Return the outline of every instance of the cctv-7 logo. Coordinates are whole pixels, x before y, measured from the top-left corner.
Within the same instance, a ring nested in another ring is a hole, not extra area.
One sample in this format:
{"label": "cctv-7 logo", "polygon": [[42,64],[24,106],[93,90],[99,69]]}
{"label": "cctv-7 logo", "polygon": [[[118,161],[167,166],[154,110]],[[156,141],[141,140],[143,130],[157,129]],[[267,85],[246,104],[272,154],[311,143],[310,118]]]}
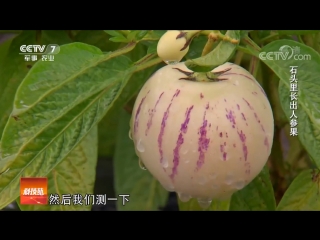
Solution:
{"label": "cctv-7 logo", "polygon": [[56,47],[57,46],[52,45],[50,46],[52,49],[51,53],[53,53]]}

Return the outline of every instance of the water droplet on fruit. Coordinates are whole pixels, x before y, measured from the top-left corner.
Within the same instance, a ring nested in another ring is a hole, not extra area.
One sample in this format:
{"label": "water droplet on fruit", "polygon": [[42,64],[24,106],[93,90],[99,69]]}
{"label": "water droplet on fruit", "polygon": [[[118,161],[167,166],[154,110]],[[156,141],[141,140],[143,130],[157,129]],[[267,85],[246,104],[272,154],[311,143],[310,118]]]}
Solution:
{"label": "water droplet on fruit", "polygon": [[190,161],[190,159],[186,159],[185,162],[185,163],[189,163]]}
{"label": "water droplet on fruit", "polygon": [[144,152],[145,150],[145,148],[143,144],[141,139],[140,139],[137,144],[137,150],[140,152]]}
{"label": "water droplet on fruit", "polygon": [[164,189],[170,192],[174,192],[174,186],[172,185],[163,185]]}
{"label": "water droplet on fruit", "polygon": [[191,151],[194,153],[197,151],[195,150]]}
{"label": "water droplet on fruit", "polygon": [[234,84],[238,86],[239,85],[239,81],[237,79]]}
{"label": "water droplet on fruit", "polygon": [[245,184],[245,181],[241,180],[239,181],[237,181],[234,186],[235,186],[236,189],[239,190],[243,188]]}
{"label": "water droplet on fruit", "polygon": [[204,185],[207,181],[206,177],[204,176],[200,176],[198,180],[198,182],[200,185]]}
{"label": "water droplet on fruit", "polygon": [[132,135],[132,133],[130,129],[128,134],[130,139],[133,140]]}
{"label": "water droplet on fruit", "polygon": [[147,170],[147,169],[141,159],[139,159],[139,167],[143,170]]}
{"label": "water droplet on fruit", "polygon": [[173,60],[166,60],[165,63],[168,64],[173,65],[179,63],[179,61],[175,60],[171,61]]}
{"label": "water droplet on fruit", "polygon": [[188,149],[184,149],[182,152],[183,156],[184,155],[188,153]]}
{"label": "water droplet on fruit", "polygon": [[229,173],[226,175],[225,182],[227,185],[231,185],[233,182],[233,174],[231,173]]}
{"label": "water droplet on fruit", "polygon": [[179,198],[181,201],[182,202],[188,202],[191,198],[191,196],[187,194],[182,193],[178,193]]}
{"label": "water droplet on fruit", "polygon": [[169,164],[167,158],[163,158],[162,164],[163,168],[168,168]]}
{"label": "water droplet on fruit", "polygon": [[198,199],[198,203],[201,208],[205,209],[209,208],[212,202],[212,200],[210,199],[202,199],[198,198],[197,201]]}

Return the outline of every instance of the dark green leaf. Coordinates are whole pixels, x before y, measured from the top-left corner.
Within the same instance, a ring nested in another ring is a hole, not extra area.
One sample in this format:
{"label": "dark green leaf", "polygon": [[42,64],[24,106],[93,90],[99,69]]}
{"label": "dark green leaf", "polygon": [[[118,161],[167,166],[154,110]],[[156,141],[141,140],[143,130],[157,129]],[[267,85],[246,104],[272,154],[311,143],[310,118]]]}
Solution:
{"label": "dark green leaf", "polygon": [[[116,99],[108,113],[104,118],[99,124],[99,153],[104,156],[110,156],[113,154],[114,150],[116,134],[116,130],[119,123],[119,114],[123,108],[126,103],[136,95],[142,86],[152,74],[154,72],[160,67],[158,66],[154,66],[149,68],[142,71],[136,72],[130,79],[123,87],[121,91],[121,95]],[[139,49],[138,45],[136,50],[135,48],[132,52]],[[128,106],[129,110],[133,106]],[[140,54],[137,51],[136,54]]]}
{"label": "dark green leaf", "polygon": [[319,178],[314,181],[312,180],[313,176],[312,170],[305,170],[299,174],[293,181],[285,193],[277,207],[277,210],[305,211],[308,210],[320,210],[320,206],[319,183]]}
{"label": "dark green leaf", "polygon": [[142,39],[148,32],[148,30],[135,30],[131,31],[128,35],[127,38],[129,42],[132,41],[137,41]]}
{"label": "dark green leaf", "polygon": [[137,44],[137,46],[131,51],[126,54],[126,56],[127,56],[132,60],[130,61],[135,62],[139,60],[145,56],[147,51],[147,47],[141,44]]}
{"label": "dark green leaf", "polygon": [[81,30],[75,35],[74,40],[76,42],[80,42],[95,46],[99,48],[103,51],[113,51],[118,48],[120,44],[119,43],[111,42],[109,39],[109,35],[103,31],[101,30]]}
{"label": "dark green leaf", "polygon": [[[294,41],[286,40],[279,40],[271,43],[262,48],[261,52],[279,52],[279,48],[286,45],[292,47],[300,47],[300,54],[306,58],[306,60],[295,60],[293,55],[290,59],[282,60],[282,58],[275,60],[262,59],[277,75],[280,79],[279,90],[280,98],[282,107],[289,121],[292,114],[292,110],[290,110],[290,66],[297,66],[298,92],[298,109],[294,111],[298,118],[298,137],[305,148],[315,161],[315,164],[320,167],[320,111],[320,100],[319,96],[320,88],[319,82],[320,70],[320,55],[313,49],[307,46]],[[309,58],[312,60],[307,60]]]}
{"label": "dark green leaf", "polygon": [[[19,177],[24,176],[45,176],[66,157],[91,129],[106,114],[113,102],[117,97],[122,86],[132,75],[134,68],[128,68],[133,64],[126,56],[117,56],[113,53],[105,55],[95,47],[80,43],[73,43],[62,46],[59,54],[57,54],[54,62],[38,62],[25,78],[16,95],[12,114],[16,118],[10,118],[4,131],[1,144],[2,156],[0,163],[0,170],[9,170],[0,176],[0,208],[4,207],[19,196]],[[121,53],[131,50],[134,46],[129,44]]]}
{"label": "dark green leaf", "polygon": [[116,37],[111,37],[109,40],[113,42],[117,42],[124,43],[130,42],[128,39],[122,36],[118,36]]}
{"label": "dark green leaf", "polygon": [[151,42],[151,43],[148,48],[147,53],[148,54],[158,53],[157,52],[157,46],[158,42]]}
{"label": "dark green leaf", "polygon": [[13,37],[10,37],[10,38],[1,43],[0,44],[0,64],[1,68],[3,66],[3,62],[5,59],[9,50],[11,44],[13,40]]}
{"label": "dark green leaf", "polygon": [[98,142],[99,146],[99,157],[112,157],[114,153],[115,147],[115,141],[117,134],[117,127],[119,123],[119,113],[120,109],[118,108],[119,111],[109,111],[107,115],[99,122],[98,130],[99,140]]}
{"label": "dark green leaf", "polygon": [[168,197],[168,193],[152,175],[148,171],[144,171],[139,167],[138,158],[135,153],[134,145],[128,134],[130,128],[129,123],[131,115],[124,111],[123,110],[119,119],[120,123],[119,124],[114,161],[115,189],[117,196],[120,194],[130,194],[129,201],[123,206],[121,201],[116,202],[118,210],[156,210],[165,205]]}
{"label": "dark green leaf", "polygon": [[[234,44],[226,41],[221,41],[216,48],[214,48],[211,52],[204,56],[199,58],[187,60],[185,63],[187,67],[193,71],[198,72],[206,72],[210,71],[216,67],[228,61],[233,55],[236,49],[238,44]],[[225,35],[237,40],[240,40],[240,30],[228,30],[226,34]]]}
{"label": "dark green leaf", "polygon": [[5,58],[0,66],[0,130],[0,137],[3,132],[3,130],[12,110],[13,106],[13,102],[16,90],[25,76],[28,72],[30,67],[35,63],[33,62],[28,62],[24,60],[24,56],[19,54],[21,45],[36,44],[36,31],[24,31],[18,36],[13,39],[11,44],[8,50]]}
{"label": "dark green leaf", "polygon": [[201,57],[202,52],[204,47],[206,44],[208,40],[208,37],[206,36],[200,35],[200,36],[193,39],[189,47],[189,50],[185,57],[187,58],[185,59],[192,59]]}
{"label": "dark green leaf", "polygon": [[[48,179],[48,195],[53,194],[59,194],[61,202],[63,194],[72,194],[70,195],[81,194],[83,197],[87,194],[93,194],[96,173],[97,155],[97,128],[96,125],[72,152],[56,167],[47,175]],[[69,205],[20,205],[20,197],[17,201],[21,210],[24,211],[67,211],[76,210],[78,211],[91,210],[91,205],[86,205],[83,201],[83,205],[74,205],[73,202]]]}
{"label": "dark green leaf", "polygon": [[136,35],[136,39],[139,40],[141,40],[144,36],[145,38],[146,34],[150,31],[148,30],[139,30],[138,34]]}
{"label": "dark green leaf", "polygon": [[303,35],[310,34],[319,33],[320,31],[320,30],[279,30],[277,31],[279,35]]}
{"label": "dark green leaf", "polygon": [[246,36],[248,36],[248,33],[254,30],[241,30],[240,33],[240,39],[241,39]]}
{"label": "dark green leaf", "polygon": [[270,180],[269,171],[267,166],[265,166],[259,175],[250,183],[243,189],[233,194],[232,199],[230,206],[230,210],[245,210],[249,211],[266,210],[275,210],[276,206],[272,184]]}
{"label": "dark green leaf", "polygon": [[167,32],[167,30],[153,30],[152,33],[152,35],[160,39],[163,34]]}
{"label": "dark green leaf", "polygon": [[41,33],[41,43],[45,45],[52,44],[56,44],[60,45],[60,46],[64,44],[71,43],[72,41],[69,36],[67,30],[42,30]]}
{"label": "dark green leaf", "polygon": [[116,37],[124,37],[122,33],[118,30],[104,30],[104,32],[105,32],[111,36]]}
{"label": "dark green leaf", "polygon": [[258,32],[258,36],[260,39],[263,38],[267,37],[271,34],[271,30],[257,30]]}

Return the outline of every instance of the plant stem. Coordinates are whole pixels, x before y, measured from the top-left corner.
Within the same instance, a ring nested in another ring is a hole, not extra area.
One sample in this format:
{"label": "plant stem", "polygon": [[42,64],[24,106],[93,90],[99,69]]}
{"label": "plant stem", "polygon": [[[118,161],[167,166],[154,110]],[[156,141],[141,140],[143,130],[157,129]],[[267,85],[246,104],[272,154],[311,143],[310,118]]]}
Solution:
{"label": "plant stem", "polygon": [[256,79],[258,70],[259,64],[259,59],[257,57],[253,56],[252,57],[250,63],[249,71]]}
{"label": "plant stem", "polygon": [[208,54],[210,52],[211,52],[212,49],[215,42],[213,39],[209,38],[208,39],[206,43],[202,52],[202,56],[204,56]]}
{"label": "plant stem", "polygon": [[250,46],[254,49],[259,52],[261,51],[261,49],[250,37],[246,36],[241,40],[245,43],[245,44]]}
{"label": "plant stem", "polygon": [[206,35],[207,36],[215,30],[203,30],[199,33],[202,35]]}
{"label": "plant stem", "polygon": [[298,35],[298,39],[300,43],[305,44],[301,36],[302,35]]}
{"label": "plant stem", "polygon": [[162,59],[158,58],[154,58],[156,59],[153,59],[149,61],[147,61],[135,66],[135,68],[134,73],[138,72],[150,67],[160,63],[162,62]]}
{"label": "plant stem", "polygon": [[240,65],[243,57],[244,56],[244,52],[240,51],[237,51],[235,58],[235,59],[234,63],[238,65]]}
{"label": "plant stem", "polygon": [[272,34],[259,40],[258,44],[259,42],[259,44],[263,43],[267,41],[273,40],[274,38],[278,38],[279,36],[279,34],[277,33],[273,34]]}
{"label": "plant stem", "polygon": [[255,56],[250,50],[245,47],[239,46],[237,46],[237,49],[244,53],[248,54],[252,56]]}
{"label": "plant stem", "polygon": [[148,54],[140,59],[133,64],[136,65],[140,65],[145,62],[151,59],[156,56],[158,55],[154,53],[152,54]]}

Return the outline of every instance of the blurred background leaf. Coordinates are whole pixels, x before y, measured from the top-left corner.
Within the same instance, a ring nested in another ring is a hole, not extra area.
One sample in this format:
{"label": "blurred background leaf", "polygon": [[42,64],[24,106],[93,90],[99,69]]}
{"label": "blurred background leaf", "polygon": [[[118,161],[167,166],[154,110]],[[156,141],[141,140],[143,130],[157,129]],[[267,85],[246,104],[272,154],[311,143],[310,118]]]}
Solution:
{"label": "blurred background leaf", "polygon": [[136,154],[133,142],[129,137],[129,129],[130,131],[129,122],[132,115],[124,111],[120,112],[118,131],[116,141],[116,148],[114,158],[115,189],[116,195],[123,194],[130,194],[129,202],[123,206],[121,201],[117,201],[117,210],[157,210],[165,205],[169,194],[160,184],[148,171],[142,170],[139,166],[139,160]]}

